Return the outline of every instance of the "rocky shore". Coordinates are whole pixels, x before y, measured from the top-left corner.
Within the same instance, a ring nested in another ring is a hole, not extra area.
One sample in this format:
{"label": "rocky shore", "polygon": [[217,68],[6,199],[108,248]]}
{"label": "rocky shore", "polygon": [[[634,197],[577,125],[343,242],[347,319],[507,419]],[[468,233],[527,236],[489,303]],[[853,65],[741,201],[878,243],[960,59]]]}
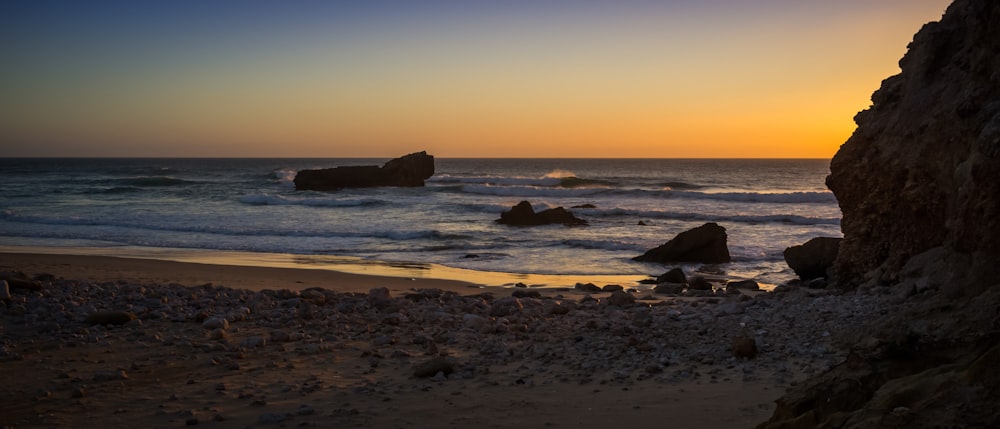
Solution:
{"label": "rocky shore", "polygon": [[[320,288],[253,291],[206,284],[198,286],[130,281],[98,282],[33,273],[38,290],[16,289],[0,307],[0,367],[7,376],[0,387],[0,424],[16,427],[49,427],[148,422],[159,428],[208,423],[219,427],[296,426],[461,426],[481,422],[490,427],[516,427],[522,417],[536,425],[593,427],[600,419],[581,418],[572,406],[537,409],[538,404],[549,400],[584,401],[574,405],[603,409],[603,417],[654,423],[674,394],[690,409],[710,408],[696,418],[712,418],[715,426],[746,427],[767,418],[775,400],[790,384],[842,362],[846,355],[836,333],[886,312],[891,296],[878,293],[835,294],[828,291],[788,288],[781,292],[720,292],[700,298],[677,298],[636,291],[587,294],[571,290],[501,289],[456,291],[428,288],[394,293],[378,287],[366,293],[346,293]],[[512,406],[525,416],[489,419],[510,413]],[[710,399],[731,391],[725,402]]]}

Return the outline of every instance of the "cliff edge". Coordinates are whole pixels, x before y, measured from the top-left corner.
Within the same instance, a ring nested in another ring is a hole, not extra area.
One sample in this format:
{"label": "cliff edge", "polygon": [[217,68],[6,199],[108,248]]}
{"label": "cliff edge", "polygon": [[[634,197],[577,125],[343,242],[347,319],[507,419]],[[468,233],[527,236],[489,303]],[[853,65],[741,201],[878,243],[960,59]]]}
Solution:
{"label": "cliff edge", "polygon": [[835,282],[849,303],[851,294],[886,294],[892,304],[862,329],[834,334],[840,345],[850,351],[848,359],[822,374],[795,386],[779,399],[773,417],[758,428],[937,427],[1000,427],[1000,415],[994,409],[1000,401],[1000,142],[1000,3],[995,0],[955,0],[940,21],[927,24],[917,33],[900,63],[901,73],[885,80],[872,97],[873,106],[854,117],[858,128],[833,159],[827,184],[837,197],[843,213],[842,230],[844,234],[834,266]]}

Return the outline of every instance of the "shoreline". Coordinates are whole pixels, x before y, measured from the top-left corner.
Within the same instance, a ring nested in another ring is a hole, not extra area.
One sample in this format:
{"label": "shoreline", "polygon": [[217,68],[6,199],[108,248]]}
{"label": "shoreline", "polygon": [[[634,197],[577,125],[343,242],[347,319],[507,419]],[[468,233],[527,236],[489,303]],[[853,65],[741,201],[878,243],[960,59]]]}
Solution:
{"label": "shoreline", "polygon": [[[543,290],[573,288],[576,283],[594,283],[600,286],[612,284],[642,290],[650,287],[637,282],[650,277],[645,275],[596,275],[578,274],[564,275],[530,274],[481,271],[450,267],[432,263],[376,261],[346,256],[279,254],[252,252],[123,246],[119,247],[73,247],[0,245],[0,255],[16,255],[100,257],[197,264],[219,266],[231,266],[329,272],[329,276],[334,279],[344,273],[346,279],[371,284],[374,280],[355,276],[377,277],[382,282],[398,284],[406,280],[418,283],[435,282],[452,282],[491,288],[510,288],[521,282],[531,288]],[[317,278],[315,273],[303,276]],[[201,283],[219,283],[207,280]]]}

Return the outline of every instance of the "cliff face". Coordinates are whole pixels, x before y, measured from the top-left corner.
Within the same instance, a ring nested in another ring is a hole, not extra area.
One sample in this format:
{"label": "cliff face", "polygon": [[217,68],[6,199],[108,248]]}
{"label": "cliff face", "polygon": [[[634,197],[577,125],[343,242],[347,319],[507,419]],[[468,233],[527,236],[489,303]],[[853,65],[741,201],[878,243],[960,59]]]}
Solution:
{"label": "cliff face", "polygon": [[900,64],[902,73],[884,80],[880,89],[872,95],[873,106],[855,117],[858,128],[833,159],[827,183],[842,206],[844,240],[835,266],[842,286],[852,287],[865,282],[891,284],[898,281],[901,269],[910,257],[939,246],[966,257],[974,270],[985,271],[976,277],[994,275],[1000,251],[1000,2],[992,0],[956,0],[940,22],[926,24],[917,34]]}
{"label": "cliff face", "polygon": [[843,237],[835,264],[835,281],[845,293],[883,295],[891,305],[884,314],[867,322],[864,329],[834,333],[841,347],[849,349],[849,358],[826,372],[789,390],[778,402],[773,417],[758,428],[823,427],[1000,427],[996,406],[1000,401],[1000,186],[1000,0],[955,0],[940,22],[927,24],[917,33],[900,65],[902,73],[887,79],[872,97],[873,107],[855,116],[858,128],[833,159],[827,183],[841,204]]}

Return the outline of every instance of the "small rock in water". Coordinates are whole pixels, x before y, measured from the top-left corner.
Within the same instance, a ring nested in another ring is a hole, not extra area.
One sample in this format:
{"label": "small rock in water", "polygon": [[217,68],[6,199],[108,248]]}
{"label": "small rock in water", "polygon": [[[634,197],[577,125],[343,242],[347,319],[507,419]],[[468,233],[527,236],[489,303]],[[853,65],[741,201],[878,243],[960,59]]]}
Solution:
{"label": "small rock in water", "polygon": [[624,290],[624,287],[620,285],[609,284],[602,287],[602,291],[607,292],[621,291]]}
{"label": "small rock in water", "polygon": [[602,292],[601,288],[592,283],[578,283],[575,285],[575,289],[585,292]]}

